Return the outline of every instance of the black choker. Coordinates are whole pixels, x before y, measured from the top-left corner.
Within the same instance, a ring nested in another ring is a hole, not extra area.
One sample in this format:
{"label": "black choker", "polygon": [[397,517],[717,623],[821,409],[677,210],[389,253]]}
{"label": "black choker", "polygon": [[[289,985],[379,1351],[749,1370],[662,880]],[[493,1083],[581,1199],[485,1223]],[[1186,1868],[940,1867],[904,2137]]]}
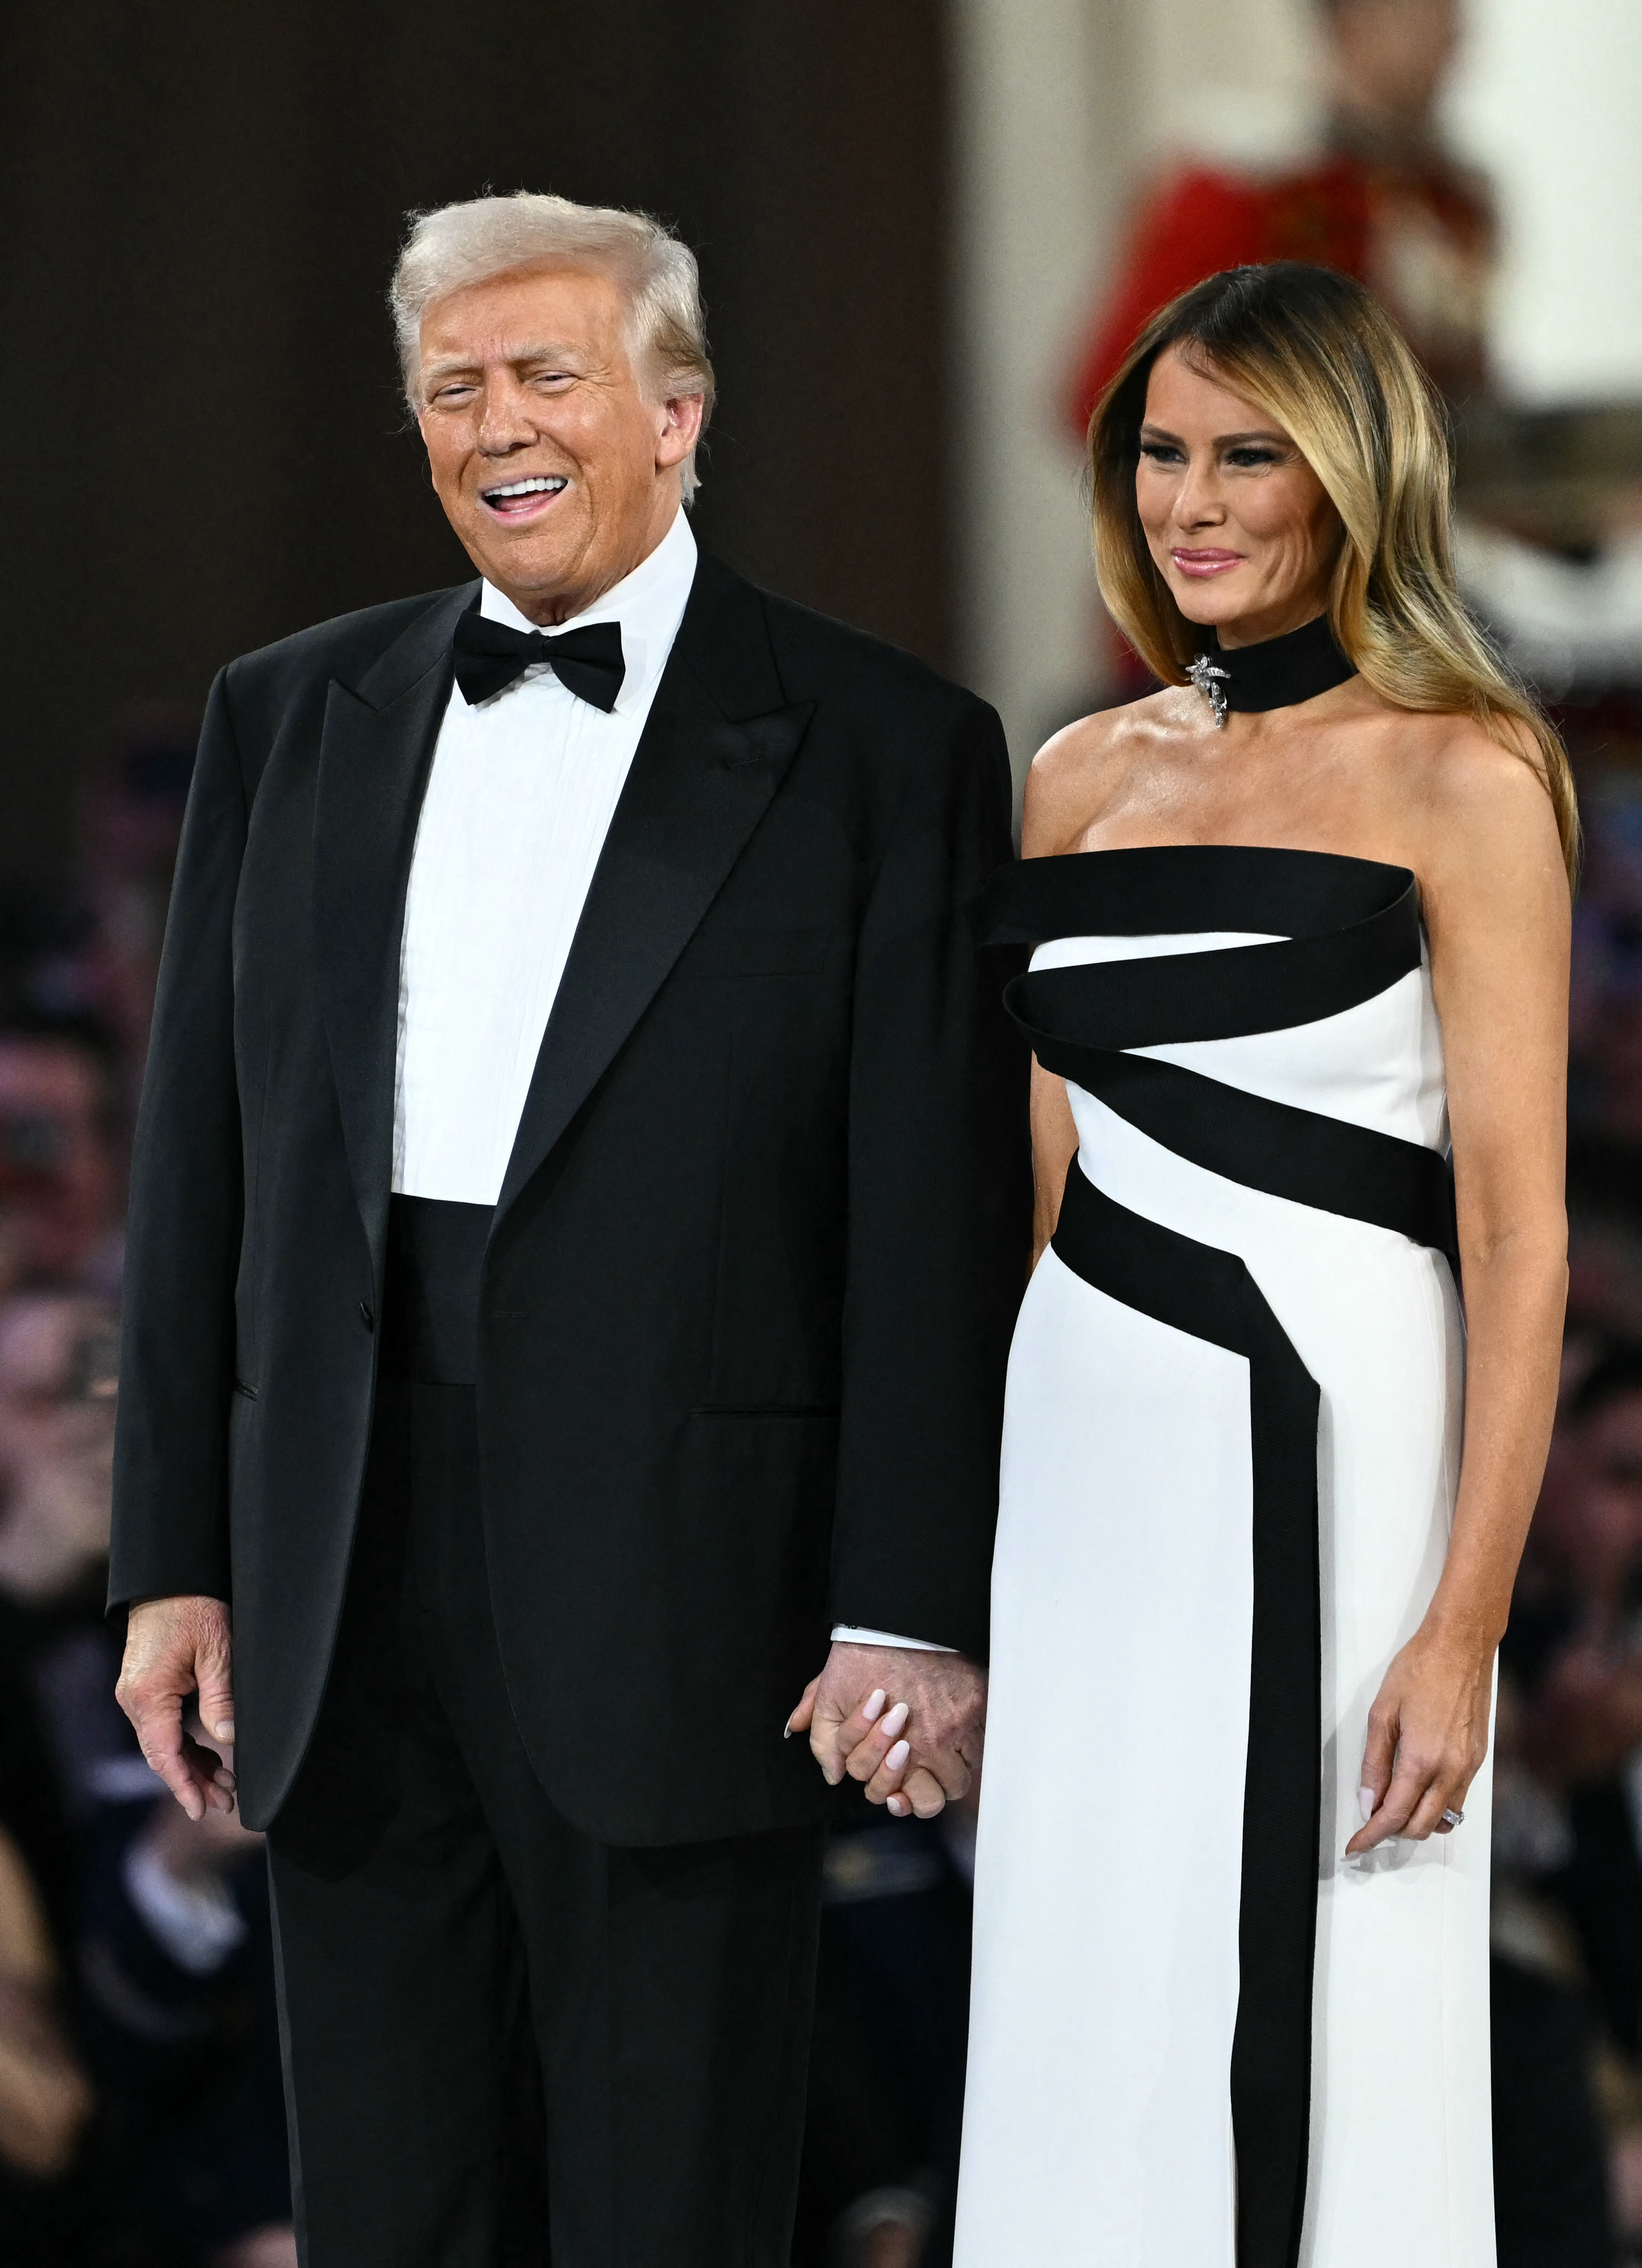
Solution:
{"label": "black choker", "polygon": [[1188,669],[1188,679],[1210,702],[1216,727],[1222,727],[1230,711],[1263,711],[1307,702],[1354,675],[1355,667],[1335,642],[1326,613],[1302,627],[1278,637],[1227,651],[1220,649],[1217,632],[1211,650],[1199,655]]}

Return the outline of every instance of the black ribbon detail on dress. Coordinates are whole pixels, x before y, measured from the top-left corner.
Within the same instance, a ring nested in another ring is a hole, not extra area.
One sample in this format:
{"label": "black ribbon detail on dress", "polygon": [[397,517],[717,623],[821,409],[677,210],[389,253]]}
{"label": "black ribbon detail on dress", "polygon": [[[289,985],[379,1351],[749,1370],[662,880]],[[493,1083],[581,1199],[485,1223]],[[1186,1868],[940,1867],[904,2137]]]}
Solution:
{"label": "black ribbon detail on dress", "polygon": [[1249,1702],[1239,1921],[1240,1994],[1228,2079],[1237,2157],[1239,2268],[1294,2268],[1300,2247],[1308,2170],[1312,2053],[1312,2013],[1321,1819],[1321,1655],[1317,1470],[1318,1389],[1239,1256],[1199,1243],[1117,1204],[1093,1184],[1072,1160],[1053,1241],[1056,1255],[1083,1280],[1132,1309],[1246,1358],[1249,1366],[1253,1594]]}
{"label": "black ribbon detail on dress", "polygon": [[1073,1080],[1162,1145],[1208,1170],[1267,1193],[1388,1229],[1445,1254],[1459,1274],[1453,1189],[1447,1159],[1425,1145],[1263,1097],[1198,1071],[1128,1050],[1170,1042],[1220,1039],[1306,1025],[1364,1003],[1421,964],[1417,885],[1409,870],[1318,853],[1219,846],[1173,846],[1027,861],[999,872],[980,909],[987,943],[1085,934],[1182,934],[1216,930],[1277,932],[1274,943],[1030,971],[1006,985],[1004,1001],[1046,1069]]}
{"label": "black ribbon detail on dress", "polygon": [[457,619],[453,641],[456,679],[466,701],[472,706],[505,689],[533,665],[548,664],[571,693],[607,714],[613,711],[626,672],[619,622],[594,623],[555,635],[537,631],[524,632],[470,609]]}
{"label": "black ribbon detail on dress", "polygon": [[1355,666],[1336,644],[1326,613],[1300,629],[1271,639],[1229,650],[1221,648],[1217,632],[1211,632],[1209,646],[1198,658],[1199,666],[1206,664],[1225,708],[1233,712],[1262,712],[1308,701],[1356,674]]}

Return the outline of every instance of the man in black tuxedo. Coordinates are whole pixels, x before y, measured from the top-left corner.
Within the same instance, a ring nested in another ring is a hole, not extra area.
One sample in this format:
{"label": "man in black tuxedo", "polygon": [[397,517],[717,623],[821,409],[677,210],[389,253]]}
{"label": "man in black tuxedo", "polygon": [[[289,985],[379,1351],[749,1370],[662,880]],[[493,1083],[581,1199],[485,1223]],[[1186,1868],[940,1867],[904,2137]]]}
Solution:
{"label": "man in black tuxedo", "polygon": [[[180,860],[134,1167],[111,1595],[130,1614],[121,1694],[151,1762],[192,1814],[235,1800],[269,1838],[300,2245],[311,2268],[482,2268],[511,2243],[519,2070],[540,2071],[554,2268],[785,2268],[828,1790],[784,1727],[799,1698],[825,1777],[926,1815],[966,1785],[978,1736],[1004,1366],[1029,1233],[1024,1065],[968,932],[967,906],[1010,846],[1006,755],[993,712],[900,653],[755,588],[695,549],[683,511],[711,387],[690,254],[642,217],[524,195],[445,208],[417,221],[394,281],[401,350],[435,486],[482,580],[333,621],[231,665],[212,691]],[[191,1695],[209,1733],[238,1743],[234,1778],[183,1724]]]}

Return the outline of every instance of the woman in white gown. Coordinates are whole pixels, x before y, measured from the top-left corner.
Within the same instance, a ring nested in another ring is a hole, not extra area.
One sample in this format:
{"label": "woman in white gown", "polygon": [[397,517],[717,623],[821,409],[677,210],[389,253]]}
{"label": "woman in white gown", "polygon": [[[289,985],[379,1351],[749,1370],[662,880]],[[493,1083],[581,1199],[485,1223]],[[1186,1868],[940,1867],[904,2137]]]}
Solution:
{"label": "woman in white gown", "polygon": [[1464,618],[1448,567],[1447,458],[1439,411],[1402,341],[1360,287],[1322,269],[1284,265],[1211,278],[1153,320],[1091,426],[1098,560],[1108,605],[1166,689],[1059,734],[1032,769],[1023,862],[993,887],[990,934],[1036,948],[1009,1002],[1034,1043],[1039,1252],[1012,1355],[994,1596],[994,1652],[977,1870],[974,2007],[956,2268],[1485,2268],[1493,2259],[1488,2031],[1488,1734],[1493,1660],[1550,1433],[1565,1278],[1561,1153],[1572,796],[1557,740]]}

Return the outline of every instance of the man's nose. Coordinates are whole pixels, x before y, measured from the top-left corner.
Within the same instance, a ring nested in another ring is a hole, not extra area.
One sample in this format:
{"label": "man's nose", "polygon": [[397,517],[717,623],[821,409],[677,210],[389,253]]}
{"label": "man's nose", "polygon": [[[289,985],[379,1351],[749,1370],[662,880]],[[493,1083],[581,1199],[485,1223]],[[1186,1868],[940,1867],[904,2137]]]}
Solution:
{"label": "man's nose", "polygon": [[504,454],[532,442],[536,437],[534,423],[528,415],[528,397],[516,385],[490,383],[484,388],[476,442],[482,453]]}

